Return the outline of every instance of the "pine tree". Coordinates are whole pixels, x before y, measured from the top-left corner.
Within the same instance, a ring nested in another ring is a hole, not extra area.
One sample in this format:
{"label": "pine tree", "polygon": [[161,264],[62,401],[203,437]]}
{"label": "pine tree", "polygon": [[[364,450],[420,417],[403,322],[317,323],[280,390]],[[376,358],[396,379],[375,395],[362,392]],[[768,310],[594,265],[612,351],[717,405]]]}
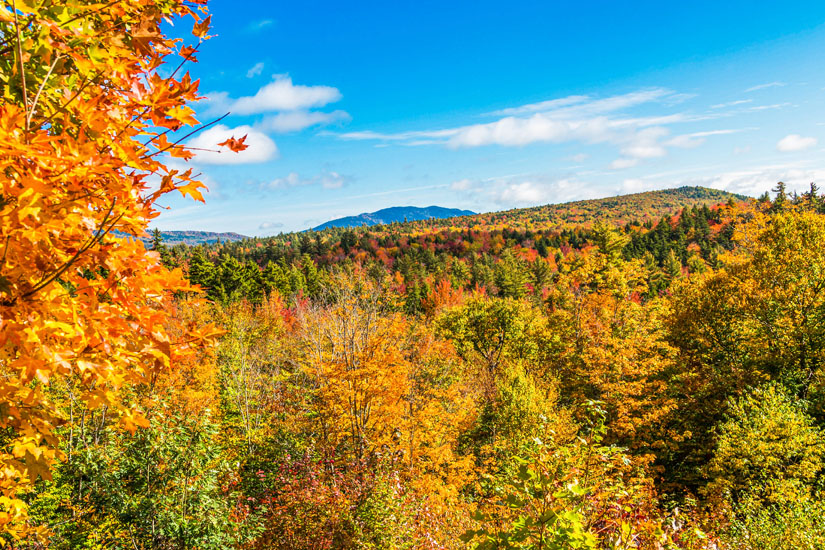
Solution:
{"label": "pine tree", "polygon": [[174,267],[174,262],[170,250],[163,243],[163,238],[159,229],[155,228],[152,234],[152,246],[151,250],[159,253],[161,262],[161,264],[168,268]]}
{"label": "pine tree", "polygon": [[783,210],[786,206],[788,202],[788,197],[786,189],[786,184],[780,181],[771,191],[775,193],[775,197],[771,207],[771,211],[776,212]]}

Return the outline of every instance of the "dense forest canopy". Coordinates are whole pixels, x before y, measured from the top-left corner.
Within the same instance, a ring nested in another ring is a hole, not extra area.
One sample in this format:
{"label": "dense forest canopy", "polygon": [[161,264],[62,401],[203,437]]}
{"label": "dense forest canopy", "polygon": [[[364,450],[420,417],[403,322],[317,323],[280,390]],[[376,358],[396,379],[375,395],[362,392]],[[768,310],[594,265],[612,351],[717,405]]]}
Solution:
{"label": "dense forest canopy", "polygon": [[[100,3],[21,0],[0,9],[3,96],[0,105],[0,219],[0,544],[11,548],[246,549],[770,549],[825,548],[825,200],[814,183],[804,194],[789,194],[784,184],[757,200],[696,187],[449,219],[300,233],[198,246],[167,246],[158,231],[147,250],[139,239],[157,213],[156,200],[173,190],[202,200],[196,175],[166,167],[167,156],[192,156],[175,136],[198,123],[187,103],[197,99],[197,84],[182,69],[209,31],[204,2],[169,0]],[[193,23],[194,43],[167,38],[160,30],[164,18]],[[237,151],[246,147],[240,135],[221,144]]]}

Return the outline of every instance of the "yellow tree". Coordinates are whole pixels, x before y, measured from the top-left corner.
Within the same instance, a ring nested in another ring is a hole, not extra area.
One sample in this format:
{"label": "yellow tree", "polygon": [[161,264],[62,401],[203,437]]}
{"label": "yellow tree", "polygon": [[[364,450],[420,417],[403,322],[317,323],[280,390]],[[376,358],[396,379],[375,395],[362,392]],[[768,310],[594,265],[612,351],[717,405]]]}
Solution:
{"label": "yellow tree", "polygon": [[573,405],[592,399],[602,401],[607,414],[608,439],[630,447],[636,452],[649,452],[652,445],[659,445],[658,428],[663,416],[673,407],[665,392],[664,372],[673,365],[674,350],[667,342],[663,322],[669,313],[666,302],[656,299],[642,305],[639,296],[645,292],[645,273],[639,261],[623,261],[620,253],[626,241],[606,226],[598,225],[595,230],[598,249],[563,261],[554,288],[549,296],[551,330],[561,338],[562,348],[553,358],[562,382],[562,395]]}
{"label": "yellow tree", "polygon": [[368,281],[351,281],[339,276],[326,299],[327,304],[320,302],[301,310],[302,337],[304,352],[302,360],[304,370],[314,385],[319,427],[326,452],[344,453],[359,462],[385,453],[399,442],[404,407],[403,398],[409,391],[411,365],[404,353],[407,326],[401,315],[389,313],[383,306],[380,290]]}
{"label": "yellow tree", "polygon": [[[102,3],[83,0],[4,0],[0,5],[0,207],[0,431],[0,531],[14,537],[25,534],[26,510],[19,496],[39,477],[49,477],[49,466],[60,454],[55,429],[62,421],[49,397],[49,384],[72,376],[78,381],[76,399],[91,408],[105,410],[129,431],[146,422],[138,411],[119,402],[114,391],[123,386],[148,382],[206,334],[189,331],[171,338],[163,328],[172,291],[190,290],[179,271],[169,272],[138,240],[116,238],[113,232],[141,235],[157,212],[155,203],[172,190],[203,200],[191,170],[181,173],[163,166],[165,154],[187,158],[192,154],[169,137],[184,126],[198,124],[186,102],[197,99],[197,83],[180,70],[198,49],[161,33],[162,21],[191,16],[195,38],[206,39],[205,0],[130,0]],[[243,149],[242,140],[229,140],[227,147]],[[176,65],[160,71],[172,59]]]}

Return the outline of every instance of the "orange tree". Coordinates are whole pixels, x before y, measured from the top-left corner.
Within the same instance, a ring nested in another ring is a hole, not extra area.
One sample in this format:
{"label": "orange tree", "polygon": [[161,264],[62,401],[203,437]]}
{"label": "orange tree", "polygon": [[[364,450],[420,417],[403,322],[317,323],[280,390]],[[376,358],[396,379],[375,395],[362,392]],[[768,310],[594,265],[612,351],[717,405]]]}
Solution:
{"label": "orange tree", "polygon": [[[79,391],[75,398],[92,408],[104,410],[130,432],[147,423],[138,409],[117,398],[118,388],[149,382],[207,334],[190,330],[172,337],[163,329],[172,292],[190,289],[179,271],[169,271],[135,239],[117,238],[115,234],[141,235],[157,212],[155,204],[162,196],[175,190],[201,201],[200,184],[190,170],[181,173],[163,166],[165,155],[189,158],[193,154],[180,144],[187,137],[181,128],[198,124],[188,103],[197,99],[197,84],[181,67],[196,54],[197,46],[164,35],[161,22],[191,16],[195,41],[207,38],[209,19],[205,15],[205,0],[4,0],[0,5],[0,284],[0,531],[14,538],[26,533],[26,507],[21,497],[39,477],[48,478],[51,464],[61,456],[56,428],[63,422],[50,398],[49,384],[70,378],[77,379]],[[244,149],[243,139],[224,142],[232,150]]]}

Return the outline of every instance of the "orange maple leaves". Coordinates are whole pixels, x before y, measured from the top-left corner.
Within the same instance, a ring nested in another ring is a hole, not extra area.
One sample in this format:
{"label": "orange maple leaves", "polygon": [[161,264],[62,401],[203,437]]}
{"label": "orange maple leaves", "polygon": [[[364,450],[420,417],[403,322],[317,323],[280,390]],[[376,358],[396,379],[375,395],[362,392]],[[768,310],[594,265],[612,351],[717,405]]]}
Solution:
{"label": "orange maple leaves", "polygon": [[[210,328],[187,328],[172,336],[164,329],[173,292],[194,292],[179,270],[169,271],[134,238],[118,238],[112,234],[141,235],[157,212],[155,201],[173,190],[202,201],[203,185],[191,171],[171,170],[163,164],[163,154],[192,158],[182,143],[188,135],[171,141],[170,133],[199,123],[188,103],[198,100],[198,83],[187,74],[178,75],[185,60],[193,60],[197,47],[163,35],[160,25],[165,18],[192,16],[195,20],[195,38],[206,39],[210,20],[201,16],[205,1],[147,1],[99,4],[18,2],[0,9],[0,33],[15,46],[0,61],[3,88],[0,101],[0,413],[0,429],[9,435],[0,449],[0,531],[19,538],[27,534],[26,507],[19,495],[39,477],[48,478],[50,465],[61,456],[58,426],[63,422],[57,400],[63,387],[72,387],[72,400],[92,409],[105,410],[129,432],[147,424],[138,407],[120,390],[148,384],[210,337]],[[158,69],[176,54],[184,59],[168,76],[161,76]],[[240,139],[233,150],[245,147]]]}
{"label": "orange maple leaves", "polygon": [[218,144],[220,146],[224,146],[228,148],[234,152],[239,152],[244,150],[249,147],[244,143],[247,136],[244,136],[238,139],[237,140],[234,136]]}

